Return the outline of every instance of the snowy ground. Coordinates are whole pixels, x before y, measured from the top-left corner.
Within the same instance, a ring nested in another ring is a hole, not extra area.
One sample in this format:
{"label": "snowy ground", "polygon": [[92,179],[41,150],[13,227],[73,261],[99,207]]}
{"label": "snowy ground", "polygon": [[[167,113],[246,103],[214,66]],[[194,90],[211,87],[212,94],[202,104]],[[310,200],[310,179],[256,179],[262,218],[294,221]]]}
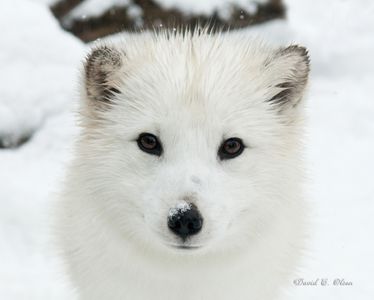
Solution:
{"label": "snowy ground", "polygon": [[[374,286],[371,281],[374,275],[373,245],[374,213],[374,170],[374,99],[370,88],[374,82],[374,2],[370,0],[334,0],[326,1],[288,0],[289,17],[287,22],[279,21],[256,28],[253,32],[263,35],[276,43],[292,41],[302,43],[309,47],[312,59],[312,74],[309,100],[308,161],[310,169],[311,186],[310,193],[313,210],[313,231],[310,243],[310,250],[298,277],[309,281],[324,278],[329,279],[330,286],[302,287],[290,284],[287,300],[316,299],[369,300],[374,299]],[[49,244],[49,230],[51,195],[57,191],[65,163],[69,158],[72,137],[77,133],[72,114],[78,95],[76,83],[79,63],[86,51],[86,47],[69,34],[61,31],[44,4],[54,0],[1,0],[0,5],[0,27],[2,31],[0,57],[0,136],[7,137],[10,143],[22,136],[35,132],[30,141],[20,148],[13,150],[0,149],[0,299],[72,299],[58,274],[58,261]],[[333,281],[336,277],[352,282],[354,286],[334,286]]]}

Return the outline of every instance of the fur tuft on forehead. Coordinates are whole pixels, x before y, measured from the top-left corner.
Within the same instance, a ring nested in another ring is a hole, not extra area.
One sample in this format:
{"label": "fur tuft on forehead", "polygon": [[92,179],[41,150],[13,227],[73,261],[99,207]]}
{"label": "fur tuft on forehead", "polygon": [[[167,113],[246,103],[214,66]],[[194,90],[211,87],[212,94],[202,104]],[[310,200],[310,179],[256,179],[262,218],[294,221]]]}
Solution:
{"label": "fur tuft on forehead", "polygon": [[[245,99],[237,99],[238,104],[253,101],[261,102],[282,113],[294,108],[302,99],[309,75],[309,58],[307,48],[295,45],[280,48],[269,46],[253,38],[246,32],[224,33],[211,33],[205,29],[197,29],[193,31],[182,29],[177,31],[165,30],[154,32],[147,32],[123,36],[123,40],[111,45],[103,44],[94,48],[85,63],[84,83],[87,101],[95,109],[106,110],[118,101],[131,101],[140,107],[148,106],[158,102],[183,100],[183,95],[187,89],[189,97],[201,102],[209,101],[205,95],[217,93],[224,95],[245,94]],[[115,97],[123,93],[122,97]]]}

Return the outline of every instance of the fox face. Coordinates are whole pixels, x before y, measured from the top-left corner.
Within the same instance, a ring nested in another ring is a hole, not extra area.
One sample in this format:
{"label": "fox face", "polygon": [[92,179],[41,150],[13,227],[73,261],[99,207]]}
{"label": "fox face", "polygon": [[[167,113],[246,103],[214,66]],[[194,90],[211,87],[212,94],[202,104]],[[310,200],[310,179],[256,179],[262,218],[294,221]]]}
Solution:
{"label": "fox face", "polygon": [[[81,121],[83,132],[80,140],[81,166],[84,175],[83,186],[98,212],[104,212],[113,231],[124,238],[143,247],[169,253],[201,255],[207,253],[242,248],[258,243],[275,226],[288,218],[297,204],[299,192],[298,182],[302,176],[299,157],[302,126],[302,100],[309,72],[309,58],[305,48],[298,46],[272,48],[256,41],[236,36],[211,35],[204,33],[180,34],[161,33],[156,37],[146,34],[140,37],[129,37],[125,42],[97,46],[88,56],[84,66],[82,90]],[[288,239],[286,228],[280,238]]]}

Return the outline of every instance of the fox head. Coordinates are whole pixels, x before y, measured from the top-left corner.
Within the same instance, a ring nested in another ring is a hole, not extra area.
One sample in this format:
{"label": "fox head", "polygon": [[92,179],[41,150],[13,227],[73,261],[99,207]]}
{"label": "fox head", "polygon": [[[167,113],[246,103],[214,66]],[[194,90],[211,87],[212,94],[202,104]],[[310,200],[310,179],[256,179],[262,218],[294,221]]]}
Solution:
{"label": "fox head", "polygon": [[308,81],[309,61],[307,50],[300,46],[273,48],[240,34],[232,35],[200,33],[164,33],[131,36],[119,43],[97,45],[87,57],[83,74],[81,116],[83,131],[79,144],[81,157],[80,164],[84,175],[79,181],[97,212],[97,219],[105,213],[109,226],[126,240],[153,250],[188,254],[221,251],[260,243],[270,232],[277,231],[277,239],[286,243],[289,239],[291,225],[281,226],[293,218],[300,218],[295,212],[300,200],[302,173],[300,158],[303,111],[303,95]]}

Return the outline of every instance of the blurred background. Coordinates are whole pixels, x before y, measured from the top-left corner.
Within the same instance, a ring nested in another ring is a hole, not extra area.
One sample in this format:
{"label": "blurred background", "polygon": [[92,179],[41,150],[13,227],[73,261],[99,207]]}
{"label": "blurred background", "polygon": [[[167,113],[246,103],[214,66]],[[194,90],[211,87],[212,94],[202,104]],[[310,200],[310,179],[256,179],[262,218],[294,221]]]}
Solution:
{"label": "blurred background", "polygon": [[[0,0],[0,123],[0,299],[73,299],[68,286],[60,273],[60,264],[51,240],[51,208],[60,185],[66,163],[71,156],[71,147],[78,130],[75,123],[74,114],[78,100],[78,79],[81,62],[94,41],[141,29],[169,27],[173,28],[187,24],[192,27],[198,24],[241,30],[260,37],[274,45],[297,43],[307,46],[310,51],[312,71],[308,96],[308,123],[306,143],[309,181],[308,190],[311,212],[312,228],[307,254],[301,267],[286,289],[285,299],[297,300],[310,299],[374,300],[374,244],[373,240],[374,220],[374,99],[373,95],[374,75],[374,0],[139,0]],[[329,286],[297,286],[292,281],[299,278],[309,281],[328,278]],[[349,285],[334,285],[334,279],[344,280]]]}

